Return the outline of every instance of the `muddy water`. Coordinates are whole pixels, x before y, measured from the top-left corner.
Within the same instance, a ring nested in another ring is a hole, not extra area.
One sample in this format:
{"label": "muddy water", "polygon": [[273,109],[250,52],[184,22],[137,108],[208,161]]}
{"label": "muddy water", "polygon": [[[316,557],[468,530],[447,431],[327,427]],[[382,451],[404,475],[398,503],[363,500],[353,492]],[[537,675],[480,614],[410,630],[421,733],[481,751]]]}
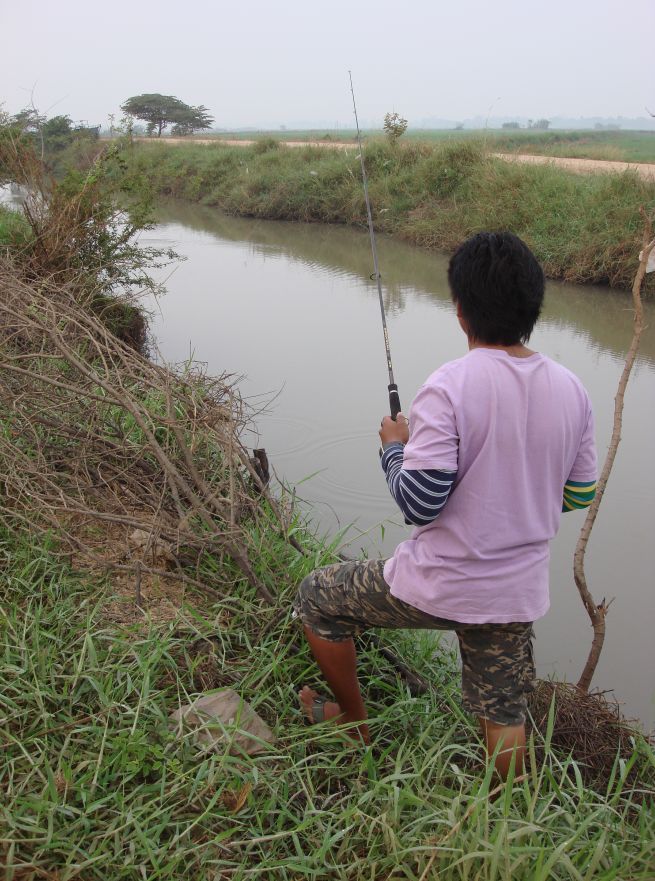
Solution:
{"label": "muddy water", "polygon": [[[188,259],[167,273],[167,294],[153,306],[153,328],[161,357],[174,362],[193,356],[213,371],[242,374],[241,389],[259,411],[249,446],[265,446],[279,476],[296,486],[324,532],[346,529],[349,553],[388,554],[407,533],[386,488],[378,460],[377,426],[387,407],[385,361],[376,288],[370,281],[371,259],[367,235],[350,229],[227,218],[210,209],[177,204],[162,206],[159,226],[147,236],[148,244],[169,244]],[[606,642],[594,685],[613,691],[629,715],[638,716],[649,730],[655,726],[655,638],[655,580],[653,576],[655,473],[653,462],[655,427],[655,311],[650,304],[641,353],[626,396],[622,444],[587,554],[587,578],[596,599],[615,597],[608,619]],[[443,362],[464,354],[467,348],[447,295],[446,258],[383,238],[378,243],[396,378],[405,410],[423,379]],[[630,300],[624,293],[550,283],[544,315],[530,345],[575,370],[589,390],[596,413],[598,446],[602,458],[611,432],[614,393],[631,333]],[[571,576],[572,552],[583,515],[574,513],[565,516],[552,548],[551,611],[536,627],[538,673],[573,679],[580,673],[592,633]]]}

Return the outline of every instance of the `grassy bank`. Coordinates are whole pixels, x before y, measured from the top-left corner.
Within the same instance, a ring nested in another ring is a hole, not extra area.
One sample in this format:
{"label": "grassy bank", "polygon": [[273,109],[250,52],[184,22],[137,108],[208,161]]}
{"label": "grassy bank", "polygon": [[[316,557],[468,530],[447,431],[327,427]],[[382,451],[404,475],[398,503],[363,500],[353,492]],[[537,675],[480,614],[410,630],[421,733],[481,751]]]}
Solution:
{"label": "grassy bank", "polygon": [[[615,775],[601,794],[583,786],[580,768],[540,739],[532,743],[544,752],[526,778],[504,787],[493,804],[486,796],[496,785],[481,765],[482,747],[470,722],[459,710],[454,659],[447,653],[433,656],[431,646],[395,637],[402,655],[431,679],[436,691],[414,699],[373,647],[362,647],[361,668],[371,712],[375,746],[365,753],[350,749],[329,725],[305,728],[297,712],[294,691],[299,682],[316,682],[316,671],[289,615],[293,583],[314,561],[289,566],[288,550],[267,539],[263,551],[279,576],[279,611],[266,610],[247,588],[213,603],[194,595],[163,623],[141,613],[132,625],[117,626],[107,613],[117,597],[111,581],[75,574],[47,551],[3,533],[0,537],[3,572],[2,654],[0,663],[3,697],[0,827],[0,857],[7,879],[202,879],[412,879],[526,879],[650,879],[655,861],[655,813],[639,786],[624,785],[632,762],[617,762]],[[273,728],[277,742],[260,756],[248,758],[201,751],[172,733],[167,722],[170,712],[202,691],[229,685],[235,687]]]}
{"label": "grassy bank", "polygon": [[171,250],[138,247],[137,234],[151,225],[150,205],[141,192],[123,190],[116,182],[116,168],[121,166],[120,148],[117,143],[104,150],[94,141],[83,139],[81,153],[75,143],[56,153],[58,174],[52,172],[53,157],[47,154],[45,160],[31,137],[21,136],[0,120],[0,184],[19,184],[22,195],[11,208],[0,205],[0,256],[11,262],[14,275],[32,281],[55,278],[60,286],[75,289],[77,300],[98,317],[113,334],[137,348],[145,346],[146,322],[142,309],[130,301],[129,293],[158,289],[149,273],[153,267],[178,258]]}
{"label": "grassy bank", "polygon": [[[633,278],[641,233],[640,205],[655,208],[655,184],[640,181],[635,174],[581,176],[548,166],[524,166],[495,159],[475,141],[436,145],[410,143],[393,148],[381,140],[365,147],[371,199],[377,228],[422,246],[451,252],[470,233],[485,229],[510,229],[522,237],[533,249],[549,277],[575,282],[605,284],[628,288]],[[230,147],[223,145],[188,145],[171,149],[161,144],[138,144],[129,163],[132,174],[152,187],[153,192],[214,206],[230,213],[266,218],[364,225],[366,217],[357,152],[337,151],[324,147],[288,149],[266,138],[251,147]]]}

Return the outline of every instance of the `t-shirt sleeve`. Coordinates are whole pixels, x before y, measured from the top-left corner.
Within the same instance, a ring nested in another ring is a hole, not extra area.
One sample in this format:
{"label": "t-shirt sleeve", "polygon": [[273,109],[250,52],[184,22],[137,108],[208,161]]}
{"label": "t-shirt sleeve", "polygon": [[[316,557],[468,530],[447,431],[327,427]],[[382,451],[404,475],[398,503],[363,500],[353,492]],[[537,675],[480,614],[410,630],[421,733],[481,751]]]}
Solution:
{"label": "t-shirt sleeve", "polygon": [[595,433],[593,413],[589,402],[587,402],[587,419],[575,460],[568,479],[575,482],[584,483],[596,482],[597,477],[597,457],[595,441]]}
{"label": "t-shirt sleeve", "polygon": [[454,409],[450,398],[445,388],[438,385],[424,385],[418,392],[412,404],[409,415],[410,437],[404,451],[403,465],[404,469],[457,471],[459,440]]}

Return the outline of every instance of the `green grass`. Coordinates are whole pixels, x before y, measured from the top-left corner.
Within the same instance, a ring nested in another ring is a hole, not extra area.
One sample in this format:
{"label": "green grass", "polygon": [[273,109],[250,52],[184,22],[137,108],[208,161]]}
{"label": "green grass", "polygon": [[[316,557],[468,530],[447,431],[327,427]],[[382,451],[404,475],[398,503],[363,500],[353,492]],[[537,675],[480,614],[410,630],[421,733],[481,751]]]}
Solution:
{"label": "green grass", "polygon": [[[495,784],[481,761],[482,748],[474,728],[458,707],[456,666],[450,654],[434,654],[431,644],[395,636],[397,648],[438,687],[436,693],[414,699],[372,647],[363,647],[360,665],[372,716],[375,747],[364,752],[348,748],[331,725],[305,727],[296,709],[295,689],[301,682],[317,682],[316,670],[290,616],[290,601],[297,579],[330,551],[319,549],[313,561],[292,556],[288,547],[266,536],[261,563],[279,571],[280,598],[276,611],[262,608],[247,589],[215,605],[195,596],[169,624],[144,623],[127,629],[108,625],[102,607],[112,596],[111,580],[101,582],[70,571],[45,550],[4,532],[0,536],[2,568],[0,767],[0,859],[7,879],[176,879],[349,879],[421,879],[428,866],[441,879],[544,879],[648,879],[655,865],[655,817],[652,797],[624,785],[631,763],[617,764],[615,777],[604,794],[585,789],[576,763],[551,753],[546,737],[544,763],[534,760],[528,777],[503,788],[493,804],[486,797]],[[198,751],[189,741],[179,741],[167,727],[168,714],[202,690],[224,685],[233,685],[272,726],[278,741],[267,753],[251,759]],[[247,786],[252,788],[242,809],[233,814],[227,799]]]}
{"label": "green grass", "polygon": [[[367,171],[376,228],[429,248],[451,251],[468,235],[484,229],[511,229],[531,246],[549,277],[582,283],[606,283],[626,288],[631,285],[641,238],[640,204],[655,210],[655,184],[642,181],[635,173],[580,175],[549,166],[532,166],[509,163],[492,157],[483,143],[472,139],[436,144],[408,142],[395,149],[383,141],[371,141],[366,148]],[[284,148],[267,138],[249,148],[220,145],[185,145],[172,149],[163,144],[138,144],[131,157],[131,172],[159,194],[200,202],[236,214],[266,218],[365,225],[366,216],[357,151],[337,151],[328,147]]]}

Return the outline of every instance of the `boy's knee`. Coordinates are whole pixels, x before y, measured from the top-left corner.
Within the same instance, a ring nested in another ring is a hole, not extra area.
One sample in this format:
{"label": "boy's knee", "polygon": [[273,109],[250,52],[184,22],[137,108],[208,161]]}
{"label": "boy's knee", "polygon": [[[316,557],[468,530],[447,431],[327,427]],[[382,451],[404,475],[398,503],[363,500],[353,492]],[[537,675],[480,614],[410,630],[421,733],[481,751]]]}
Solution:
{"label": "boy's knee", "polygon": [[313,572],[300,582],[293,605],[295,616],[304,624],[313,627],[313,624],[322,617],[322,611],[320,606],[316,581],[315,572]]}
{"label": "boy's knee", "polygon": [[308,575],[299,584],[294,602],[294,609],[298,617],[302,618],[303,609],[306,607],[309,597],[312,592],[312,575]]}
{"label": "boy's knee", "polygon": [[324,567],[313,572],[302,580],[298,588],[294,605],[295,616],[307,627],[313,632],[325,639],[333,641],[341,641],[352,636],[355,628],[347,625],[341,620],[344,610],[339,598],[339,592],[334,590],[332,573],[337,567]]}

